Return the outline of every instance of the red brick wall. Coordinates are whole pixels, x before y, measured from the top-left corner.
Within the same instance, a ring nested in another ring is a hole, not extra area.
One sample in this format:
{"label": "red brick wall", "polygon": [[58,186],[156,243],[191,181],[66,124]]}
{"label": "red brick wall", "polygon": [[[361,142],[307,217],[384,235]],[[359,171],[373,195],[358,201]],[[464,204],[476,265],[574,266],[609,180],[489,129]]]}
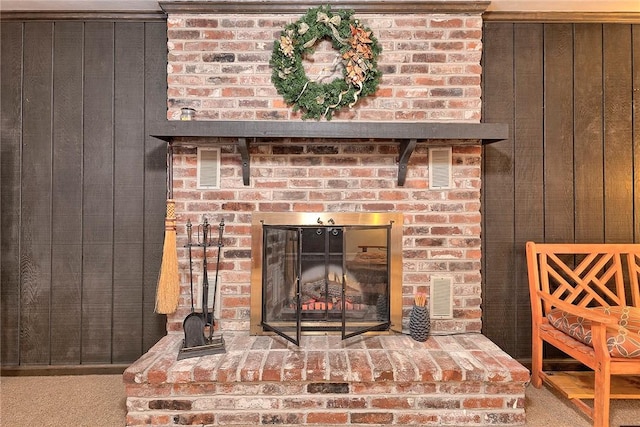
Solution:
{"label": "red brick wall", "polygon": [[[480,146],[454,147],[454,189],[449,191],[428,190],[427,143],[420,142],[410,161],[406,183],[402,188],[397,185],[398,142],[385,141],[367,142],[317,140],[310,142],[271,140],[259,140],[251,145],[251,181],[249,186],[243,186],[240,155],[231,140],[215,142],[223,148],[220,190],[195,190],[196,149],[179,148],[174,156],[174,197],[177,201],[179,247],[185,243],[184,224],[187,218],[197,224],[205,214],[214,225],[224,217],[227,224],[220,276],[222,307],[220,326],[225,331],[249,331],[250,227],[252,212],[309,211],[399,211],[404,213],[403,288],[405,310],[408,314],[414,292],[427,291],[432,275],[452,276],[454,285],[454,320],[434,321],[433,331],[479,331],[481,326],[480,225]],[[334,116],[334,120],[381,121],[441,121],[480,122],[481,22],[480,15],[355,15],[372,30],[383,48],[378,64],[384,74],[377,94]],[[171,14],[169,18],[169,61],[168,118],[177,120],[181,106],[195,107],[197,120],[300,120],[283,102],[270,81],[269,60],[274,40],[286,23],[297,20],[299,16],[226,15],[222,16]],[[190,311],[187,251],[180,249],[183,276],[182,299],[179,311],[169,317],[169,331],[180,331],[184,316]]]}
{"label": "red brick wall", "polygon": [[[179,148],[174,157],[174,196],[177,202],[179,248],[186,243],[184,224],[188,217],[193,223],[200,223],[204,214],[214,226],[224,217],[226,223],[220,282],[222,297],[222,328],[230,330],[249,330],[251,217],[254,211],[271,212],[399,211],[404,213],[403,264],[403,292],[406,311],[411,307],[413,294],[417,291],[427,291],[432,274],[452,277],[454,285],[454,320],[434,321],[433,330],[452,331],[478,331],[480,327],[480,152],[480,146],[454,147],[453,156],[454,189],[445,191],[428,190],[427,145],[419,145],[409,164],[406,185],[397,187],[397,145],[388,142],[368,143],[343,141],[303,144],[289,141],[285,143],[266,143],[253,146],[251,186],[243,186],[240,157],[233,144],[222,144],[221,190],[196,190],[195,148]],[[190,308],[187,251],[181,248],[181,269],[183,273],[183,300],[179,312],[171,317],[170,330],[180,330],[182,320]],[[210,267],[217,254],[215,248],[208,252]],[[202,250],[193,253],[198,260],[194,266],[198,271]],[[213,269],[208,277],[213,285]]]}
{"label": "red brick wall", "polygon": [[[384,73],[376,96],[362,99],[354,109],[341,110],[335,119],[372,121],[380,120],[437,121],[480,122],[480,68],[482,18],[478,15],[376,15],[356,14],[355,17],[372,30],[383,50],[378,59],[378,68]],[[193,15],[171,14],[168,19],[169,61],[168,118],[178,119],[180,106],[195,107],[199,119],[242,120],[267,120],[298,119],[300,114],[294,114],[283,102],[270,81],[271,71],[269,64],[273,43],[286,23],[297,21],[301,16],[281,15],[267,17],[256,15]]]}

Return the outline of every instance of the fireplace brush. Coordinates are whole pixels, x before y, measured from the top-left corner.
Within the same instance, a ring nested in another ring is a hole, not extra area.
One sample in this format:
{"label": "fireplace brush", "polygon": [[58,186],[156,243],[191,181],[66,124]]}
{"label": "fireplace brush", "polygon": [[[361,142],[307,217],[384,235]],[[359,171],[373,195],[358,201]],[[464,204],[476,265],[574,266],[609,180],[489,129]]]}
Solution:
{"label": "fireplace brush", "polygon": [[172,181],[172,147],[169,145],[167,153],[167,196],[166,206],[165,229],[162,262],[157,287],[155,311],[161,314],[168,314],[173,313],[177,310],[180,292],[180,283],[178,265],[176,239],[176,228],[175,201],[173,200]]}

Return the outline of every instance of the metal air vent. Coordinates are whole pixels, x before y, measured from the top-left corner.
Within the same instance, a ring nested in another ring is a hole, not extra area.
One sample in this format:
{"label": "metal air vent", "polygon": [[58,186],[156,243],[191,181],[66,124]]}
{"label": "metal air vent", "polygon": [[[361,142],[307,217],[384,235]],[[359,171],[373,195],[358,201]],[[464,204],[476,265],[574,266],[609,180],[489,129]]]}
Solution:
{"label": "metal air vent", "polygon": [[220,148],[202,148],[198,147],[197,152],[197,189],[220,189]]}
{"label": "metal air vent", "polygon": [[438,319],[451,319],[453,316],[453,303],[452,280],[450,277],[433,277],[431,282],[430,291],[430,312],[431,318]]}
{"label": "metal air vent", "polygon": [[438,147],[429,149],[429,189],[448,189],[452,188],[452,147]]}

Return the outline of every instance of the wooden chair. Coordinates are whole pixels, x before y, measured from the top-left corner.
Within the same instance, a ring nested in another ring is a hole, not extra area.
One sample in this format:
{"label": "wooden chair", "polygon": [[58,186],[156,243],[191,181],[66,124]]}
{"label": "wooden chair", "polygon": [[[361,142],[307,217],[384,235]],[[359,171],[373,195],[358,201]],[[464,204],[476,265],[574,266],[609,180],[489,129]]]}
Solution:
{"label": "wooden chair", "polygon": [[[640,399],[640,348],[634,353],[636,343],[640,347],[640,244],[563,244],[526,242],[526,250],[532,317],[532,384],[539,389],[544,381],[559,390],[592,420],[595,427],[609,427],[610,398]],[[547,342],[591,369],[594,372],[543,372],[543,342]],[[593,399],[593,406],[588,405],[583,399]]]}

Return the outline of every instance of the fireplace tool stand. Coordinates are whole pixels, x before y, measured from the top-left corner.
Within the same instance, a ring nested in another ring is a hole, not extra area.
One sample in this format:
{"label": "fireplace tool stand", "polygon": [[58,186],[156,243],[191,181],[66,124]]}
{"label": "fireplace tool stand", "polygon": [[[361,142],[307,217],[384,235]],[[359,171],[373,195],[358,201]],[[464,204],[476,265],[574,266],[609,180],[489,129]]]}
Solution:
{"label": "fireplace tool stand", "polygon": [[[205,216],[202,224],[198,225],[197,243],[194,243],[192,236],[192,225],[190,221],[187,222],[187,246],[189,253],[189,270],[191,286],[191,312],[185,319],[183,323],[185,338],[179,351],[177,360],[194,357],[225,353],[225,343],[221,334],[214,336],[213,332],[215,324],[214,318],[215,302],[217,291],[219,269],[224,227],[224,219],[219,223],[219,234],[217,243],[213,242],[210,236],[210,230],[211,226]],[[202,314],[194,312],[193,295],[193,279],[192,250],[194,246],[203,248],[203,259]],[[218,248],[214,286],[212,312],[210,317],[208,311],[208,299],[209,289],[207,255],[207,247],[217,246]],[[204,335],[207,325],[209,329],[208,337]]]}

